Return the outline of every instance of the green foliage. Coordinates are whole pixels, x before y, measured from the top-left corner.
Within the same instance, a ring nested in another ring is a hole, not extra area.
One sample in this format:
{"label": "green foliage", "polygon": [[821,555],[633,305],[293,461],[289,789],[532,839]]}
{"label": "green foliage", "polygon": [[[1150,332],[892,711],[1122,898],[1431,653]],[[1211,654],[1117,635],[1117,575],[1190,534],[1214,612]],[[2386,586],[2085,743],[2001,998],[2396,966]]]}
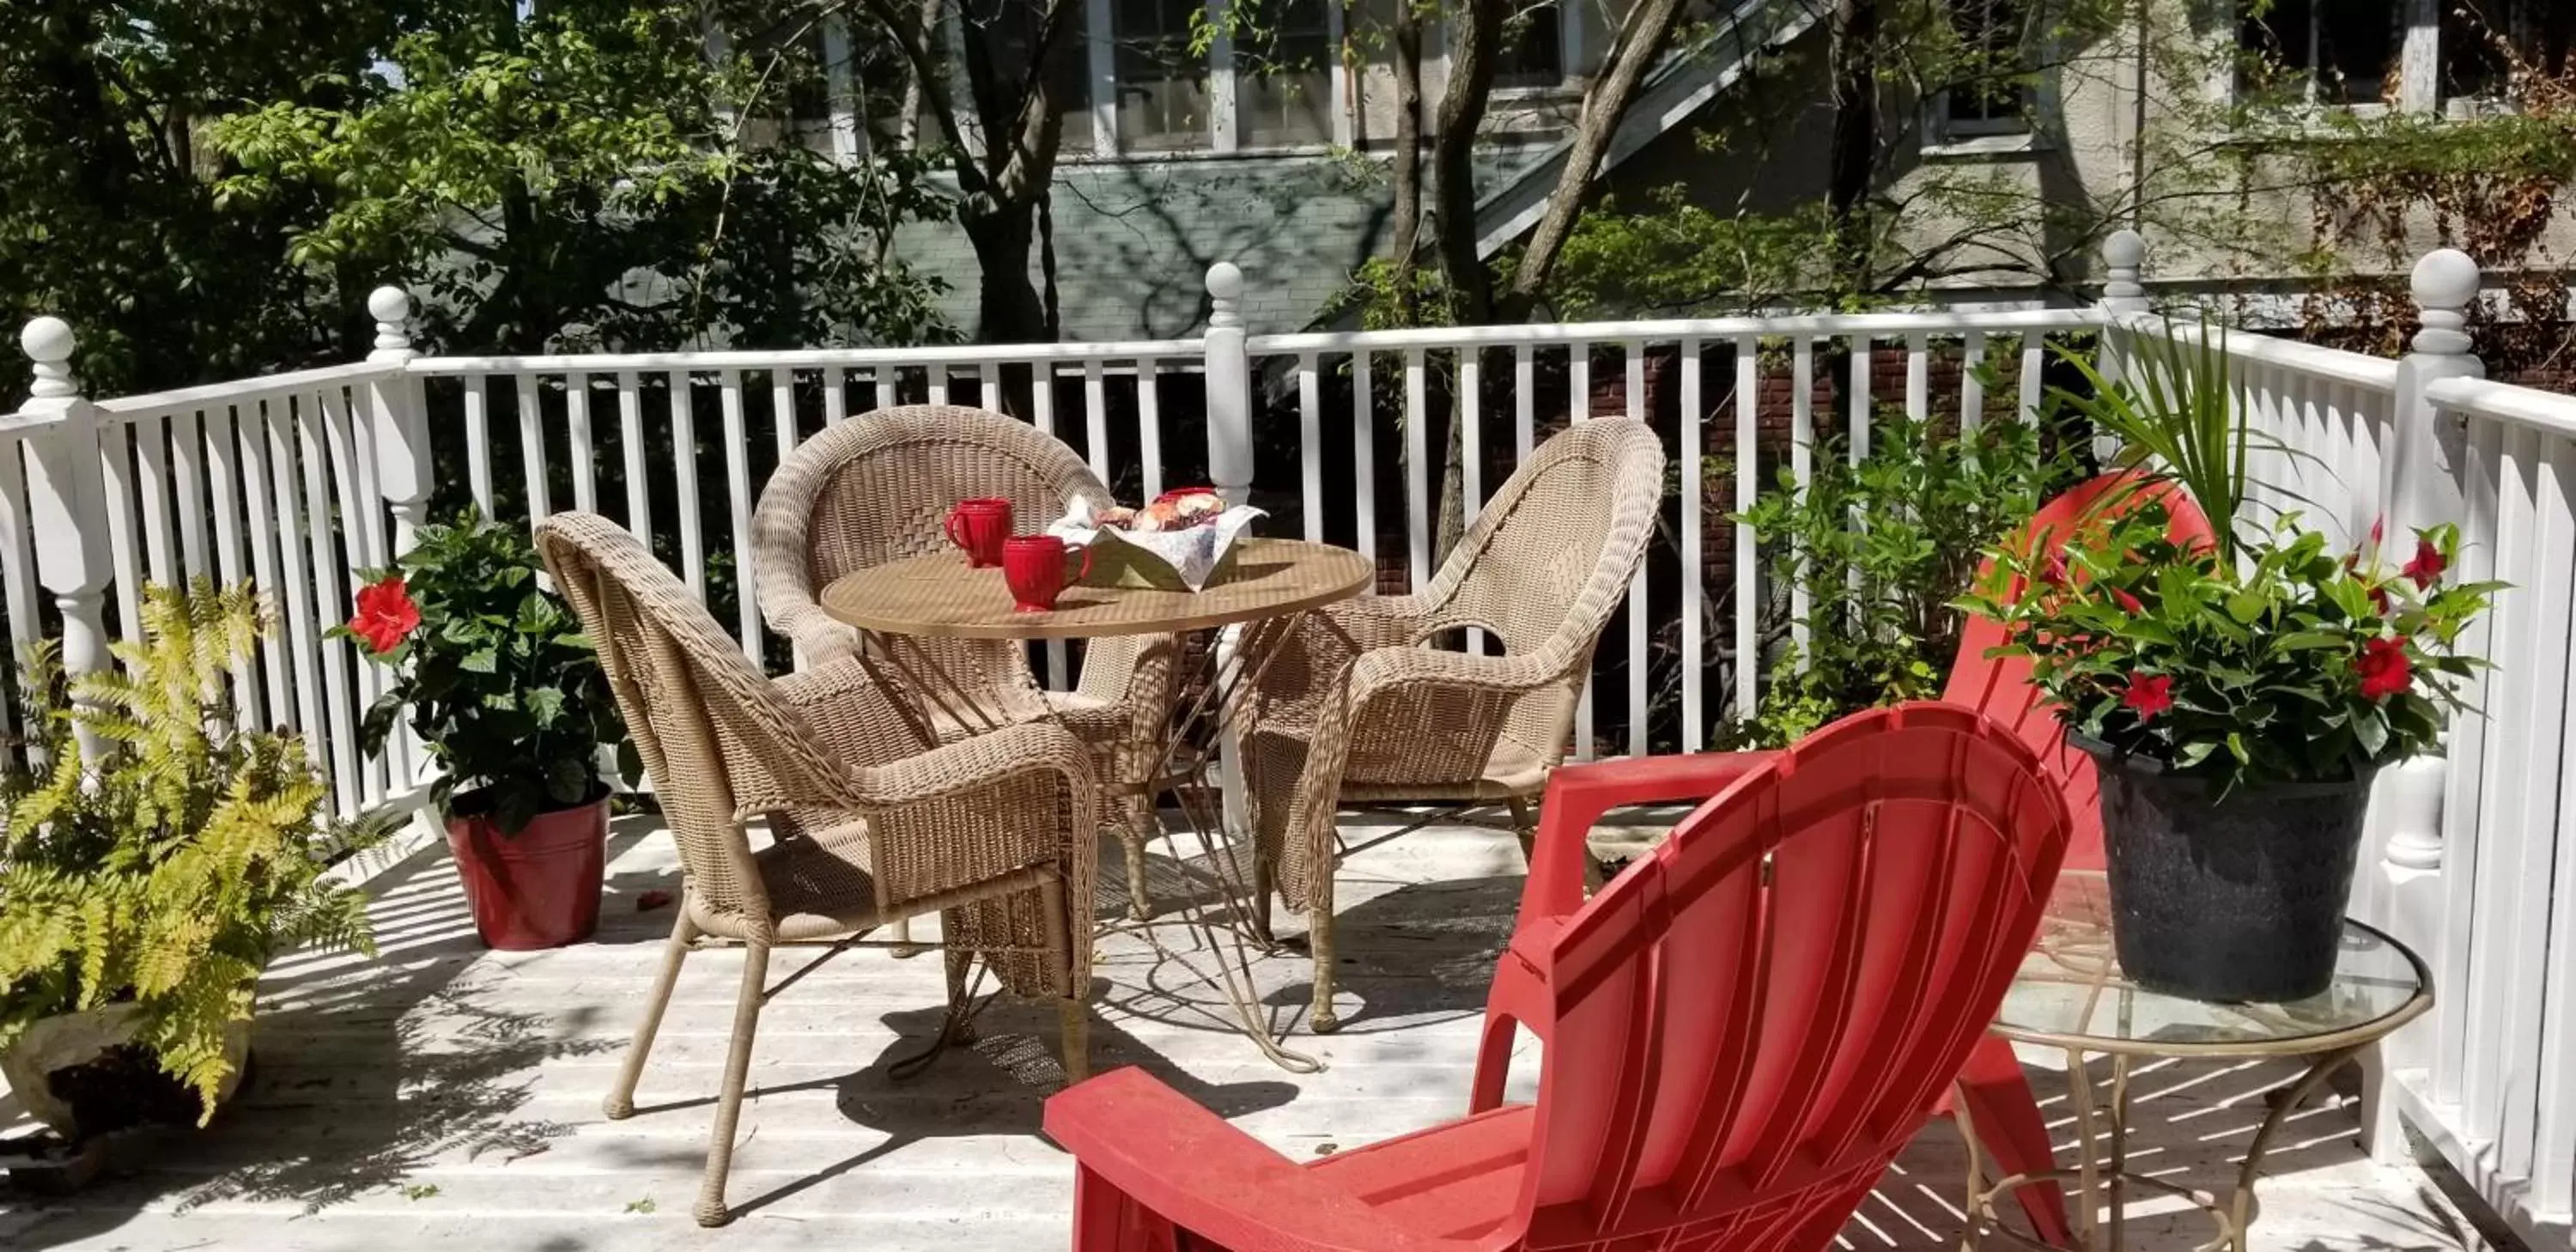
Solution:
{"label": "green foliage", "polygon": [[397,565],[398,584],[381,578],[369,580],[417,603],[417,624],[383,649],[368,639],[366,614],[331,633],[360,640],[362,651],[395,669],[399,677],[364,719],[366,750],[377,751],[403,713],[442,770],[433,794],[440,806],[463,813],[489,813],[505,833],[516,833],[538,814],[595,800],[604,786],[597,767],[599,745],[614,744],[630,756],[623,768],[631,777],[641,773],[588,636],[565,605],[540,585],[538,556],[524,527],[481,518],[470,511],[453,524],[427,525]]}
{"label": "green foliage", "polygon": [[1949,434],[1895,412],[1883,417],[1869,454],[1855,466],[1839,438],[1821,439],[1813,450],[1811,482],[1802,490],[1784,465],[1777,489],[1733,520],[1752,527],[1770,562],[1774,587],[1805,586],[1811,597],[1805,651],[1791,647],[1775,662],[1758,717],[1735,736],[1748,744],[1779,747],[1844,714],[1874,705],[1937,697],[1958,645],[1963,620],[1954,603],[1971,585],[1981,550],[2022,528],[2043,502],[2082,473],[2074,454],[2028,422],[1991,419],[1967,434]]}
{"label": "green foliage", "polygon": [[[238,729],[223,690],[229,668],[248,655],[266,627],[249,585],[219,591],[202,580],[190,594],[159,586],[144,589],[142,639],[113,645],[122,668],[65,681],[51,646],[31,648],[22,681],[28,725],[43,766],[13,771],[0,785],[8,816],[0,850],[0,1048],[39,1018],[129,1001],[141,1006],[146,1024],[138,1039],[169,1074],[198,1093],[207,1116],[228,1070],[222,1051],[226,1028],[251,1014],[254,981],[274,953],[299,944],[342,945],[373,955],[363,894],[321,877],[329,863],[382,839],[395,821],[382,813],[347,822],[328,815],[330,790],[302,741],[290,735]],[[106,749],[93,768],[83,769],[74,727],[94,732]]]}
{"label": "green foliage", "polygon": [[903,221],[946,216],[946,204],[926,183],[927,160],[907,152],[842,166],[795,144],[746,144],[742,117],[785,112],[791,75],[745,55],[710,63],[696,14],[627,0],[545,5],[524,20],[498,5],[483,17],[409,33],[391,45],[384,65],[355,74],[346,103],[276,102],[220,120],[210,135],[242,168],[220,185],[224,204],[311,196],[325,212],[293,234],[290,261],[414,276],[449,319],[452,338],[477,348],[533,351],[555,346],[666,347],[714,334],[737,346],[797,346],[853,336],[873,341],[937,339],[950,335],[930,303],[939,285],[884,257],[883,242]]}
{"label": "green foliage", "polygon": [[2419,533],[2417,554],[2402,573],[2384,568],[2375,544],[2340,558],[2291,515],[2232,561],[2205,545],[2181,546],[2169,541],[2165,509],[2151,502],[2115,520],[2100,520],[2067,543],[2030,551],[2011,544],[1996,549],[1994,572],[1969,602],[2005,625],[2011,642],[1999,653],[2032,657],[2034,679],[2057,701],[2068,728],[2124,752],[2168,763],[2182,774],[2209,778],[2225,788],[2354,779],[2432,745],[2448,712],[2460,707],[2454,684],[2482,662],[2456,654],[2459,637],[2499,584],[2445,584],[2440,576],[2458,556],[2458,533],[2449,525]]}
{"label": "green foliage", "polygon": [[2249,452],[2279,446],[2230,420],[2234,387],[2222,340],[2205,326],[2191,333],[2126,335],[2124,379],[2115,386],[2073,356],[2092,393],[2055,396],[2125,444],[2118,460],[2138,487],[2102,501],[2107,510],[2149,484],[2180,489],[2210,522],[2214,545],[2172,543],[2163,504],[2153,501],[2114,520],[2097,511],[2074,535],[1992,549],[1993,573],[1966,602],[2005,625],[2010,642],[2000,654],[2031,656],[2034,679],[2058,702],[2060,719],[2080,734],[2232,788],[2270,783],[2345,781],[2412,754],[2433,740],[2457,699],[2451,683],[2478,663],[2453,652],[2462,629],[2485,607],[2493,584],[2443,586],[2440,576],[2457,560],[2457,531],[2447,526],[2419,534],[2416,553],[2397,577],[2382,568],[2377,526],[2364,549],[2339,558],[2290,514],[2259,527],[2253,517]]}
{"label": "green foliage", "polygon": [[[1549,293],[1558,311],[1570,318],[1645,315],[1713,315],[1760,310],[1786,302],[1810,303],[1832,256],[1834,227],[1822,204],[1805,205],[1776,215],[1722,214],[1690,200],[1688,185],[1676,183],[1651,192],[1643,209],[1625,209],[1609,195],[1580,221],[1559,258]],[[1856,313],[1876,302],[1860,292],[1835,295],[1835,311]]]}
{"label": "green foliage", "polygon": [[[361,345],[358,300],[331,272],[282,266],[284,238],[310,205],[290,198],[267,205],[216,206],[199,123],[248,99],[314,101],[340,90],[323,80],[390,35],[393,17],[380,0],[13,0],[0,6],[0,324],[15,328],[40,313],[66,317],[80,332],[79,372],[96,394],[116,394],[314,362],[340,334]],[[0,406],[23,394],[28,364],[20,353],[0,353]]]}
{"label": "green foliage", "polygon": [[2225,331],[2203,324],[2187,332],[2168,320],[2162,333],[2119,334],[2119,346],[2128,365],[2115,385],[2085,355],[2054,344],[2051,351],[2083,377],[2083,391],[2052,388],[2051,397],[2121,443],[2116,466],[2140,472],[2143,481],[2165,481],[2186,490],[2215,531],[2218,557],[2233,563],[2245,540],[2239,529],[2250,522],[2248,451],[2260,450],[2297,455],[2278,440],[2235,418],[2235,390]]}
{"label": "green foliage", "polygon": [[[9,0],[0,21],[0,325],[57,313],[80,332],[76,369],[92,395],[121,394],[361,357],[371,345],[365,294],[390,281],[421,297],[417,338],[467,350],[672,349],[719,337],[735,347],[926,342],[954,337],[934,306],[940,284],[886,255],[894,225],[952,213],[918,155],[881,143],[869,160],[843,166],[809,151],[778,124],[822,77],[798,41],[823,10],[720,0],[680,7],[643,0],[554,0],[534,6],[486,0]],[[862,108],[883,95],[884,38],[862,22]],[[28,363],[0,352],[0,405],[22,393]],[[740,53],[710,62],[707,29],[726,32]]]}

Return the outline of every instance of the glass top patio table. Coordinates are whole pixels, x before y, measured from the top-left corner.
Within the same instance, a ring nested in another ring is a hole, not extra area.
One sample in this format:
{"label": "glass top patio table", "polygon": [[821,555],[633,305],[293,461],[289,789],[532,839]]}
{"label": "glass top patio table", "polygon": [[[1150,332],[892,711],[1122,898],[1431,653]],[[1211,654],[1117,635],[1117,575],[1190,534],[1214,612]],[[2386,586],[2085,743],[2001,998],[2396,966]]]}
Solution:
{"label": "glass top patio table", "polygon": [[2208,1003],[2139,988],[2121,972],[2113,949],[2106,876],[2096,870],[2061,874],[2033,949],[2017,973],[1993,1026],[1994,1032],[2017,1041],[2101,1052],[2159,1055],[2267,1055],[2316,1053],[2384,1036],[2431,1006],[2430,973],[2417,955],[2376,928],[2347,918],[2332,984],[2320,995],[2289,1003]]}

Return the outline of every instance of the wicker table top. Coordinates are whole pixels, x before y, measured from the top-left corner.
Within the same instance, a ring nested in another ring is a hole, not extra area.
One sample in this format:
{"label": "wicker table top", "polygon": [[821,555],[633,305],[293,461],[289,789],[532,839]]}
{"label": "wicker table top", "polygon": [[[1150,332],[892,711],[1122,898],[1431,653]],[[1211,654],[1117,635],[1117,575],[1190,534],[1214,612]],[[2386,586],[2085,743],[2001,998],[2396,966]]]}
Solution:
{"label": "wicker table top", "polygon": [[969,569],[961,552],[946,552],[905,559],[842,576],[822,590],[821,604],[833,617],[863,630],[901,635],[990,639],[1053,639],[1177,633],[1235,624],[1316,608],[1354,597],[1371,584],[1374,572],[1367,558],[1356,552],[1302,540],[1248,538],[1241,540],[1230,577],[1197,593],[1113,587],[1068,586],[1052,612],[1017,612],[1000,569]]}

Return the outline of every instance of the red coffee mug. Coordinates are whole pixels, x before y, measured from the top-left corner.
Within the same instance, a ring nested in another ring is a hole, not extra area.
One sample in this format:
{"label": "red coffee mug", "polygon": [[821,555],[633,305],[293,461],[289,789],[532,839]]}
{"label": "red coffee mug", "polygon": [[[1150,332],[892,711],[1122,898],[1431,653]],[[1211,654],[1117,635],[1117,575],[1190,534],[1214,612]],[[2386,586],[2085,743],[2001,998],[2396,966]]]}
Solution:
{"label": "red coffee mug", "polygon": [[1053,610],[1064,587],[1086,576],[1092,563],[1089,547],[1079,548],[1080,569],[1067,571],[1068,559],[1074,553],[1060,537],[1049,535],[1013,537],[1003,545],[1001,562],[1007,586],[1014,596],[1016,612],[1041,612]]}
{"label": "red coffee mug", "polygon": [[1012,535],[1013,519],[1011,501],[1001,498],[975,498],[962,501],[951,509],[944,523],[944,531],[952,543],[966,551],[971,568],[985,568],[1001,565],[1004,542]]}

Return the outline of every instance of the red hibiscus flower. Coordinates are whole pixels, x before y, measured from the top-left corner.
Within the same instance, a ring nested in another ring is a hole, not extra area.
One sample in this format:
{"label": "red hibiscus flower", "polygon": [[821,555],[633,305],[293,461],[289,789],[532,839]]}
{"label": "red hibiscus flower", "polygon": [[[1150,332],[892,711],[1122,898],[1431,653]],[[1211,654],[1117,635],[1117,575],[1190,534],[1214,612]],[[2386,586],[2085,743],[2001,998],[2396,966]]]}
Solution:
{"label": "red hibiscus flower", "polygon": [[2447,568],[2447,562],[2440,550],[2429,540],[2420,537],[2414,557],[2400,571],[2420,589],[2428,589]]}
{"label": "red hibiscus flower", "polygon": [[2363,655],[2356,661],[2355,668],[2361,680],[2360,691],[2365,698],[2374,700],[2405,692],[2411,687],[2411,662],[2404,637],[2371,639],[2366,642]]}
{"label": "red hibiscus flower", "polygon": [[393,577],[360,589],[356,596],[356,614],[347,624],[347,629],[362,640],[371,654],[382,655],[399,646],[421,622],[419,607],[408,595],[403,578]]}
{"label": "red hibiscus flower", "polygon": [[2142,722],[2173,707],[2170,691],[2173,679],[2169,676],[2132,673],[2122,697],[2123,704],[2137,713]]}
{"label": "red hibiscus flower", "polygon": [[2110,593],[2114,600],[2126,611],[2133,614],[2141,614],[2145,611],[2142,602],[2132,594],[2123,589],[2113,588]]}

